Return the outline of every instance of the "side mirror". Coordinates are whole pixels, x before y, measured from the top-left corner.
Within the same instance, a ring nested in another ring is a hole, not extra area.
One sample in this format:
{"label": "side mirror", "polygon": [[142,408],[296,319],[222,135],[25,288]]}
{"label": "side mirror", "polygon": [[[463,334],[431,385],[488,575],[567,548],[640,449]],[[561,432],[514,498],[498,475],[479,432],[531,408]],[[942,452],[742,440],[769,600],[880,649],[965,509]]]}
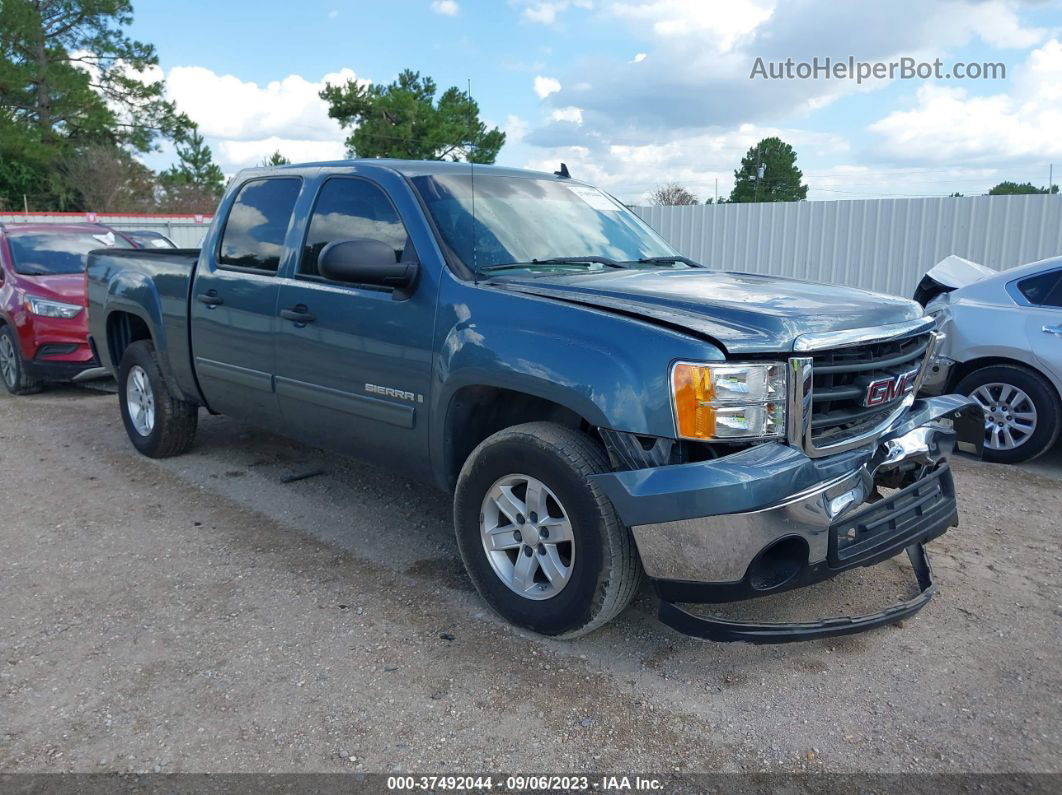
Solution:
{"label": "side mirror", "polygon": [[379,240],[366,238],[332,241],[321,250],[318,260],[318,270],[323,277],[335,281],[391,288],[396,291],[396,297],[405,297],[398,294],[412,287],[417,275],[418,267],[417,262],[395,262],[395,248]]}

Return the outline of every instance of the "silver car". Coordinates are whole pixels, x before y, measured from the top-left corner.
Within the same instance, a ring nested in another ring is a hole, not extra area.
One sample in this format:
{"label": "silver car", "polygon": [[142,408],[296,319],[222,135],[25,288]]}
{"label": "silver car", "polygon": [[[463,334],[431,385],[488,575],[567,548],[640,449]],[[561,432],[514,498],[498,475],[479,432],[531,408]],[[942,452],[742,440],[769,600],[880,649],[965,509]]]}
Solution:
{"label": "silver car", "polygon": [[915,297],[922,302],[946,334],[922,391],[929,394],[957,392],[979,401],[985,412],[985,460],[1011,464],[1035,458],[1050,449],[1058,440],[1062,410],[1062,257],[1055,257],[999,273],[953,256],[944,260],[926,274]]}

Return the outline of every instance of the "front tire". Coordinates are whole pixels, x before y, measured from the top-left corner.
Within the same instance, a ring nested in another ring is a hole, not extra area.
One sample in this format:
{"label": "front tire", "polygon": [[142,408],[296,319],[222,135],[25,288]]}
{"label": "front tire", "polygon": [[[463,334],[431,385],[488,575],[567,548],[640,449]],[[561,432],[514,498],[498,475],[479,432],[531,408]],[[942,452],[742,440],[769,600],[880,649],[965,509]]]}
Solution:
{"label": "front tire", "polygon": [[26,395],[40,392],[43,387],[41,380],[30,377],[26,372],[17,337],[13,329],[5,324],[0,329],[0,378],[8,392],[14,395]]}
{"label": "front tire", "polygon": [[1057,440],[1062,412],[1059,397],[1051,384],[1038,373],[1022,367],[1011,365],[990,365],[976,370],[964,377],[956,386],[956,391],[977,401],[985,412],[985,437],[984,460],[997,463],[1018,463],[1033,459],[1049,450]]}
{"label": "front tire", "polygon": [[590,632],[618,615],[633,597],[641,580],[641,567],[630,531],[620,523],[608,499],[588,478],[610,469],[604,449],[585,434],[548,422],[534,422],[502,430],[482,442],[467,459],[458,479],[454,508],[458,548],[470,577],[484,600],[508,622],[544,635],[571,638]]}
{"label": "front tire", "polygon": [[194,404],[175,397],[167,386],[163,378],[153,343],[146,339],[131,343],[123,354],[118,374],[119,398],[122,419],[131,442],[140,453],[152,458],[164,458],[182,454],[192,445],[197,427],[198,407]]}

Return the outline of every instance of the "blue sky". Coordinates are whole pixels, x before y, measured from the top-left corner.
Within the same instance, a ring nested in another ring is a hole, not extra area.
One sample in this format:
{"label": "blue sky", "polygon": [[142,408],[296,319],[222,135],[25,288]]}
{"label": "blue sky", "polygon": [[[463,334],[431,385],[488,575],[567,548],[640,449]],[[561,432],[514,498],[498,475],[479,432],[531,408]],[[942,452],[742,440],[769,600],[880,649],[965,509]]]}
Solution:
{"label": "blue sky", "polygon": [[[315,95],[326,80],[390,81],[405,67],[432,76],[442,89],[470,81],[483,119],[506,130],[509,139],[497,162],[551,170],[563,159],[579,177],[600,185],[626,201],[639,202],[660,182],[678,181],[704,198],[730,192],[733,170],[750,144],[775,133],[795,146],[814,200],[983,192],[1002,178],[1046,184],[1051,161],[1062,181],[1062,7],[1060,0],[643,0],[436,0],[259,2],[184,0],[180,3],[136,2],[132,35],[156,45],[171,98],[198,123],[227,174],[253,164],[277,148],[293,160],[341,157],[344,136]],[[748,78],[757,57],[768,61],[848,58],[866,61],[931,60],[1004,63],[1006,79],[968,80],[764,80]],[[148,158],[153,167],[163,167],[174,159],[169,148]]]}

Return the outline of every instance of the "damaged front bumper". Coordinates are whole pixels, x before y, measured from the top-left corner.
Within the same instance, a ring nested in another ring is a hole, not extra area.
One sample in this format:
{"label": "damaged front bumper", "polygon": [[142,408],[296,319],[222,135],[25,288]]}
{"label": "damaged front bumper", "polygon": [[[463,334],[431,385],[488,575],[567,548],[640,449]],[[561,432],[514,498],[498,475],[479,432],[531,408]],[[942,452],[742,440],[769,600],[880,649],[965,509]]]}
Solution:
{"label": "damaged front bumper", "polygon": [[[958,523],[954,487],[948,459],[956,443],[979,454],[983,438],[982,409],[968,398],[952,395],[916,401],[894,426],[868,445],[824,458],[811,458],[796,447],[772,442],[712,461],[603,474],[593,477],[612,502],[622,522],[631,528],[646,572],[652,578],[661,601],[660,620],[683,633],[714,640],[776,643],[849,634],[896,621],[921,610],[934,593],[931,570],[922,545]],[[808,623],[756,624],[696,616],[675,604],[685,602],[731,602],[805,586],[855,567],[873,565],[907,549],[921,589],[918,597],[869,616],[833,618]]]}

